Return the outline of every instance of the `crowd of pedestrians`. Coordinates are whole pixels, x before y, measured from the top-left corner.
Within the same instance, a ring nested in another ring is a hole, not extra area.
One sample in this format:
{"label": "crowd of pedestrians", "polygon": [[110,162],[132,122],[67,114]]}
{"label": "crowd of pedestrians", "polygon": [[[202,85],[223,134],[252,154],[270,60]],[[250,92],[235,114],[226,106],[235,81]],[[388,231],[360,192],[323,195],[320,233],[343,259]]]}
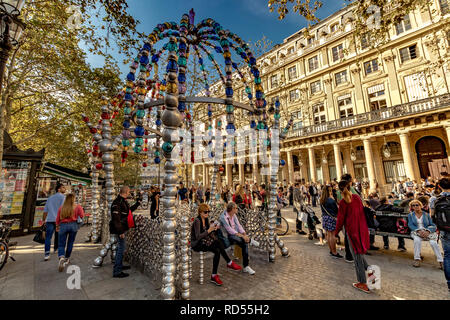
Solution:
{"label": "crowd of pedestrians", "polygon": [[[354,263],[357,281],[352,285],[363,292],[370,293],[366,283],[366,272],[368,265],[365,257],[372,250],[380,250],[375,245],[375,231],[387,226],[396,229],[389,235],[396,236],[398,244],[397,249],[402,252],[406,251],[404,235],[410,235],[414,245],[414,267],[419,267],[422,260],[421,249],[424,242],[429,243],[441,268],[444,272],[450,291],[450,178],[444,177],[439,182],[430,178],[423,179],[418,183],[409,179],[393,183],[391,192],[380,198],[380,192],[365,192],[365,181],[359,182],[352,179],[351,175],[345,174],[338,183],[336,180],[325,185],[300,181],[288,186],[278,185],[276,203],[278,223],[283,209],[291,205],[296,215],[296,232],[301,235],[306,235],[305,229],[315,228],[304,216],[312,207],[320,208],[322,220],[319,229],[323,229],[324,235],[317,236],[321,240],[315,244],[328,244],[330,257]],[[270,195],[267,191],[265,184],[236,184],[232,186],[223,186],[215,196],[217,200],[223,202],[226,209],[217,221],[209,221],[211,190],[200,184],[187,187],[181,182],[177,187],[177,201],[193,202],[198,204],[198,217],[194,221],[191,234],[191,245],[194,251],[209,251],[214,253],[211,281],[217,285],[223,285],[217,271],[221,255],[229,268],[237,271],[241,270],[251,275],[256,273],[249,265],[248,246],[254,241],[247,236],[236,215],[238,209],[256,209],[264,211],[268,209]],[[62,272],[69,262],[80,221],[84,215],[82,207],[76,204],[74,194],[65,195],[65,185],[57,184],[56,193],[48,199],[44,211],[46,230],[44,261],[49,260],[52,238],[55,234],[54,251],[58,251],[58,270]],[[129,227],[128,215],[142,204],[142,193],[137,195],[136,203],[130,206],[127,200],[130,196],[130,189],[124,186],[112,205],[110,232],[118,237],[117,253],[113,270],[113,277],[123,278],[129,275],[123,272],[131,267],[122,264],[125,247],[125,235]],[[151,186],[148,192],[150,217],[154,219],[159,216],[160,199],[165,187]],[[234,263],[225,249],[234,244],[242,249],[243,267]],[[337,248],[343,238],[345,246],[345,256],[340,255]],[[377,216],[377,212],[386,212],[395,213],[402,216],[395,218],[382,215]],[[390,249],[389,236],[383,235],[384,250]],[[440,253],[439,240],[442,244],[444,254]]]}
{"label": "crowd of pedestrians", "polygon": [[[317,193],[320,197],[319,203],[322,215],[322,227],[325,231],[325,239],[328,244],[331,257],[338,259],[344,258],[336,250],[336,244],[340,242],[339,234],[342,230],[345,240],[345,261],[354,263],[358,282],[354,283],[354,287],[365,292],[370,293],[366,283],[366,272],[368,265],[365,256],[369,254],[369,250],[380,250],[374,245],[375,237],[373,230],[389,231],[390,236],[397,236],[398,245],[397,249],[402,252],[407,251],[405,244],[405,235],[409,235],[413,239],[414,249],[414,267],[419,267],[422,260],[421,249],[423,242],[428,242],[433,250],[440,267],[444,271],[450,291],[450,247],[449,243],[450,223],[450,178],[444,177],[439,181],[424,178],[419,185],[409,179],[393,185],[397,188],[381,199],[378,192],[367,193],[367,198],[361,191],[360,186],[349,174],[345,174],[339,183],[335,181],[324,186]],[[302,210],[309,206],[315,206],[316,191],[302,183],[297,182],[292,187],[288,187],[287,199],[292,196],[293,211],[299,216]],[[297,219],[297,233],[306,234],[303,230],[301,218]],[[389,235],[383,235],[384,250],[389,250]],[[377,212],[398,214],[396,217],[381,214],[377,216]],[[441,241],[444,252],[443,256],[437,241]],[[398,193],[398,186],[405,184]]]}

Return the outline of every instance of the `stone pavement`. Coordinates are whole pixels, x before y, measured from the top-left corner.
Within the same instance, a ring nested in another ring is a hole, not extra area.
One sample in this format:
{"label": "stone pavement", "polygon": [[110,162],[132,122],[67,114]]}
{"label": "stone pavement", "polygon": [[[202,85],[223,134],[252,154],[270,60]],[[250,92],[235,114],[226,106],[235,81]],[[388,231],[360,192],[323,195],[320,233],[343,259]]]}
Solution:
{"label": "stone pavement", "polygon": [[[353,264],[330,258],[327,247],[317,246],[305,236],[290,232],[283,240],[290,250],[291,254],[289,258],[283,258],[278,250],[275,263],[269,263],[266,255],[251,251],[250,265],[257,272],[253,276],[227,270],[221,258],[219,272],[224,283],[223,287],[218,287],[208,281],[212,266],[212,255],[206,255],[204,276],[205,282],[202,286],[198,282],[198,254],[194,253],[193,277],[191,281],[191,299],[235,300],[280,299],[345,299],[368,300],[404,299],[417,299],[446,300],[450,299],[446,286],[443,272],[439,268],[429,244],[423,246],[422,253],[425,259],[421,268],[412,268],[413,256],[412,240],[406,240],[407,253],[396,252],[397,240],[391,239],[391,250],[374,251],[367,258],[368,263],[381,266],[381,289],[370,294],[366,294],[356,290],[350,285],[357,280]],[[82,242],[89,228],[83,227],[77,236],[77,240],[71,263],[81,268],[81,290],[69,290],[65,284],[70,274],[57,272],[57,257],[55,253],[47,263],[43,259],[43,246],[32,242],[33,235],[13,239],[19,242],[17,247],[13,252],[16,262],[10,260],[0,273],[0,299],[113,299],[160,299],[158,284],[148,277],[136,270],[131,270],[130,277],[123,279],[112,279],[112,268],[109,257],[105,258],[104,266],[97,269],[91,267],[92,260],[98,255],[100,245]],[[282,211],[290,223],[291,230],[295,231],[295,217],[290,208]],[[377,236],[376,246],[382,247],[382,238]]]}
{"label": "stone pavement", "polygon": [[38,300],[52,300],[56,299],[75,300],[88,300],[101,299],[120,300],[129,299],[134,300],[157,299],[159,292],[152,283],[151,279],[135,270],[130,270],[130,277],[123,279],[112,279],[112,267],[109,256],[105,260],[104,266],[100,268],[92,268],[93,259],[98,255],[100,246],[92,243],[83,243],[88,231],[88,227],[82,227],[77,236],[71,259],[71,264],[79,266],[81,271],[81,290],[68,290],[66,283],[71,274],[64,272],[58,272],[57,267],[58,262],[57,253],[52,253],[49,261],[44,261],[44,246],[32,241],[33,235],[16,238],[12,239],[19,242],[12,252],[16,261],[9,260],[0,273],[0,300],[6,299],[19,300],[27,299]]}

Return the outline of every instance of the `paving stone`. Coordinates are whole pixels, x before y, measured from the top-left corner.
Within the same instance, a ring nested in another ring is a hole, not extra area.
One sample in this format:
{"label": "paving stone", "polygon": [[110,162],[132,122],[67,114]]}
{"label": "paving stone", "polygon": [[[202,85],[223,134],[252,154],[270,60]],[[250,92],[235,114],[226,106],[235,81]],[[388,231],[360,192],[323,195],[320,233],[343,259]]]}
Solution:
{"label": "paving stone", "polygon": [[[212,254],[207,254],[205,260],[204,284],[200,286],[197,263],[198,255],[193,256],[193,274],[190,280],[191,290],[191,299],[235,300],[280,299],[292,300],[315,299],[331,300],[336,299],[373,300],[416,299],[449,300],[444,275],[438,264],[430,247],[425,245],[422,250],[425,260],[421,268],[413,268],[413,245],[411,240],[406,240],[407,253],[403,253],[392,250],[384,250],[374,251],[367,259],[368,263],[380,266],[381,270],[382,289],[367,295],[353,288],[351,283],[357,281],[354,265],[341,260],[330,258],[327,246],[317,246],[305,236],[291,233],[281,238],[292,254],[290,258],[282,258],[278,249],[275,263],[268,262],[267,256],[250,248],[250,264],[257,273],[252,276],[239,272],[228,271],[222,258],[220,262],[219,273],[225,284],[220,288],[209,282],[212,263]],[[16,238],[19,243],[15,255],[17,262],[9,261],[0,274],[0,299],[85,299],[120,300],[161,299],[159,282],[154,281],[153,276],[147,276],[133,268],[130,272],[130,277],[123,279],[112,279],[112,266],[108,255],[102,268],[92,268],[92,263],[102,246],[83,242],[88,228],[82,228],[77,236],[77,240],[71,259],[72,264],[79,266],[81,271],[81,290],[68,290],[66,284],[69,274],[57,272],[57,254],[52,254],[48,262],[43,262],[43,246],[32,242],[32,236]],[[282,213],[291,223],[290,229],[295,230],[295,216],[291,209],[285,209]],[[383,243],[381,237],[376,237],[376,245],[382,249]],[[396,248],[396,240],[391,238],[391,248]]]}

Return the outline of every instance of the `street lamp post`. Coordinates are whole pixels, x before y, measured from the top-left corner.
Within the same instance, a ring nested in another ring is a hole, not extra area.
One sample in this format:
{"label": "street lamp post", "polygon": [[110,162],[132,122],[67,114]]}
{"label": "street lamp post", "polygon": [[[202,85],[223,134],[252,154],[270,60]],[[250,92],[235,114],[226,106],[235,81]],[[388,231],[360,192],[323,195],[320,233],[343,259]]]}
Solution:
{"label": "street lamp post", "polygon": [[22,32],[26,25],[18,18],[21,10],[26,0],[0,0],[0,94],[2,91],[2,86],[5,69],[9,54],[13,47],[17,45]]}

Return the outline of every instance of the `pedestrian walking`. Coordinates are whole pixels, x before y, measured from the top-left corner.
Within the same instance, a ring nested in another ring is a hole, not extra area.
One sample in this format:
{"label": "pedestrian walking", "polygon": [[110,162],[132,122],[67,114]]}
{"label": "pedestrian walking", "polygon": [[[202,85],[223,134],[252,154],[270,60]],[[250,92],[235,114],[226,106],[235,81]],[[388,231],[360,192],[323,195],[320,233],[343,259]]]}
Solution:
{"label": "pedestrian walking", "polygon": [[59,208],[56,219],[56,229],[59,234],[59,239],[58,256],[59,260],[58,267],[58,271],[62,272],[69,263],[69,260],[73,249],[73,245],[79,228],[79,222],[84,218],[84,209],[79,205],[75,204],[75,194],[68,194],[65,198],[63,205]]}
{"label": "pedestrian walking", "polygon": [[304,195],[301,190],[298,182],[296,182],[294,186],[293,193],[293,203],[294,211],[296,214],[296,232],[302,235],[307,235],[305,234],[307,233],[302,230],[302,221],[299,216],[303,206],[304,206]]}
{"label": "pedestrian walking", "polygon": [[350,188],[351,181],[343,180],[339,182],[339,188],[342,194],[343,198],[339,203],[338,215],[336,225],[335,235],[337,235],[344,226],[349,242],[349,246],[355,262],[355,266],[358,282],[353,284],[354,287],[366,293],[371,293],[366,283],[366,276],[365,271],[367,270],[368,266],[364,256],[369,248],[370,247],[369,232],[365,216],[362,202],[359,196],[351,193]]}
{"label": "pedestrian walking", "polygon": [[151,219],[156,219],[159,215],[159,206],[160,196],[160,192],[158,192],[157,188],[153,187],[152,188],[152,193],[150,198],[151,200],[150,213]]}
{"label": "pedestrian walking", "polygon": [[56,221],[57,215],[59,208],[63,205],[65,198],[64,194],[66,190],[65,186],[58,182],[55,189],[56,193],[48,198],[44,208],[43,219],[45,222],[46,231],[44,259],[46,262],[50,257],[51,242],[53,234],[55,233],[54,246],[54,252],[58,251],[58,241],[59,235],[56,229]]}
{"label": "pedestrian walking", "polygon": [[337,253],[336,246],[336,239],[334,235],[334,232],[336,228],[336,223],[338,212],[338,207],[336,202],[333,196],[332,187],[328,185],[324,185],[322,193],[320,200],[320,204],[322,212],[322,223],[323,227],[326,232],[326,240],[328,244],[330,251],[330,255],[334,258],[343,258],[343,256]]}

